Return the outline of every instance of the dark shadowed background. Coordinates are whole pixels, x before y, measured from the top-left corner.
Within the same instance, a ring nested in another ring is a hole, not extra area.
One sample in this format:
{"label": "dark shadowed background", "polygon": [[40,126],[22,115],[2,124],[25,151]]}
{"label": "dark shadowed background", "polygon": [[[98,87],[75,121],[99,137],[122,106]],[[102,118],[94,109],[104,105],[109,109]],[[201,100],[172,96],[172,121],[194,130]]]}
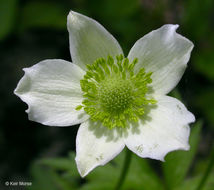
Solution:
{"label": "dark shadowed background", "polygon": [[[92,190],[113,189],[121,171],[120,159],[123,163],[123,153],[114,161],[106,166],[97,169],[85,179],[81,179],[77,173],[74,161],[75,141],[78,126],[60,128],[44,126],[34,122],[29,121],[25,112],[27,105],[14,95],[13,91],[23,75],[22,68],[29,67],[42,60],[58,58],[70,61],[68,33],[66,27],[66,19],[70,9],[91,17],[101,23],[119,41],[126,55],[136,40],[152,30],[156,29],[167,23],[180,24],[178,32],[192,41],[195,46],[185,74],[177,87],[171,94],[181,99],[192,113],[197,117],[197,123],[191,126],[195,130],[191,138],[192,148],[191,154],[182,151],[171,153],[163,164],[158,161],[142,159],[133,156],[132,164],[126,181],[122,188],[126,190],[139,189],[139,190],[172,189],[182,190],[197,189],[207,171],[206,167],[212,166],[212,145],[214,134],[214,0],[208,0],[121,0],[21,0],[0,0],[0,189],[58,190],[81,189]],[[5,181],[27,181],[32,182],[32,186],[26,187],[5,187]],[[214,190],[214,171],[211,170],[203,186],[204,190]],[[143,171],[138,171],[138,165]]]}

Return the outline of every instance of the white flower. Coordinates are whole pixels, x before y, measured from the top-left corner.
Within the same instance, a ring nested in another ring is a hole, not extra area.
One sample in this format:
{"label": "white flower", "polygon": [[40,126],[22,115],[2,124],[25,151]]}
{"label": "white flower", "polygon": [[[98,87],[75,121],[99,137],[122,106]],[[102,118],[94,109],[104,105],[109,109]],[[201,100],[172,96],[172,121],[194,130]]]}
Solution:
{"label": "white flower", "polygon": [[70,45],[70,51],[73,63],[58,59],[48,60],[44,60],[29,68],[24,68],[25,74],[18,84],[14,93],[30,106],[27,111],[30,120],[36,121],[45,125],[54,126],[69,126],[81,123],[76,140],[76,162],[80,175],[84,176],[97,166],[106,164],[122,151],[122,149],[126,146],[140,157],[160,160],[164,160],[164,156],[171,151],[180,149],[187,150],[189,149],[188,141],[190,129],[188,124],[195,121],[194,115],[190,113],[180,101],[172,97],[166,95],[175,87],[181,78],[187,65],[193,45],[188,39],[176,33],[177,25],[165,25],[158,29],[151,32],[140,39],[136,42],[130,51],[127,58],[123,58],[123,52],[120,46],[113,36],[106,31],[106,29],[94,20],[75,12],[71,11],[68,16],[67,25],[69,33]]}

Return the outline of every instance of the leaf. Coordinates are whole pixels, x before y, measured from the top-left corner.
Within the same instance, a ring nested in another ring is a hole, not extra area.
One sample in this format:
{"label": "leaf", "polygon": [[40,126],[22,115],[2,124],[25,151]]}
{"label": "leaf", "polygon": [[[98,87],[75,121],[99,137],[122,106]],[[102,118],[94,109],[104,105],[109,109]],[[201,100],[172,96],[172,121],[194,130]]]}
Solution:
{"label": "leaf", "polygon": [[[163,185],[160,178],[157,176],[156,172],[152,169],[147,161],[147,159],[141,158],[138,156],[134,154],[132,156],[132,160],[130,170],[127,176],[127,178],[124,184],[122,189],[125,190],[133,189],[138,190],[161,190],[163,189]],[[160,161],[155,161],[158,162]]]}
{"label": "leaf", "polygon": [[74,154],[70,153],[68,158],[54,158],[42,159],[35,162],[33,164],[31,167],[30,172],[33,178],[32,182],[32,186],[27,189],[32,190],[73,190],[77,189],[78,183],[80,179],[79,175],[76,168],[74,160]]}
{"label": "leaf", "polygon": [[11,31],[14,23],[16,12],[17,4],[17,0],[1,0],[0,3],[0,21],[1,25],[0,30],[0,40],[1,40],[7,36]]}
{"label": "leaf", "polygon": [[[214,81],[214,65],[213,63],[214,59],[213,48],[209,48],[209,47],[202,50],[201,50],[200,54],[196,54],[193,58],[193,62],[192,60],[193,65],[197,71],[198,72],[202,74],[208,79],[211,81]],[[210,43],[214,43],[214,37],[213,35],[213,40],[210,40]]]}
{"label": "leaf", "polygon": [[[163,189],[163,186],[160,180],[148,163],[146,159],[141,158],[136,155],[132,153],[132,156],[130,165],[127,176],[126,177],[121,189],[124,190],[128,190],[132,189],[137,190],[143,190],[141,189],[148,190],[159,190]],[[98,190],[101,189],[109,189],[107,190],[115,189],[117,183],[121,174],[122,169],[125,156],[124,151],[118,155],[113,161],[104,166],[96,168],[85,178],[89,181],[79,189],[81,190],[96,189]]]}
{"label": "leaf", "polygon": [[28,189],[31,190],[58,190],[55,184],[54,185],[53,175],[52,171],[48,170],[47,171],[47,168],[40,167],[42,166],[37,163],[39,162],[35,162],[31,167],[30,172],[33,178],[32,182],[32,186],[29,186]]}
{"label": "leaf", "polygon": [[177,99],[182,101],[182,98],[180,93],[177,88],[174,88],[169,94],[169,96],[171,96]]}
{"label": "leaf", "polygon": [[203,122],[199,121],[192,127],[192,129],[190,137],[190,149],[188,152],[184,151],[178,151],[170,153],[166,156],[166,161],[163,165],[163,170],[166,183],[170,190],[182,183],[191,165],[193,159],[196,153],[200,138],[200,133],[202,125],[202,123]]}
{"label": "leaf", "polygon": [[[31,171],[33,178],[33,187],[28,189],[31,190],[42,189],[49,190],[53,190],[57,189],[64,190],[76,189],[83,190],[114,190],[121,174],[122,169],[125,156],[124,151],[112,161],[104,166],[98,167],[94,170],[85,178],[86,182],[78,188],[78,183],[81,179],[77,172],[74,160],[74,155],[72,152],[68,158],[42,159],[38,161],[32,166]],[[129,170],[121,190],[128,190],[132,189],[139,190],[143,189],[146,190],[163,190],[163,186],[161,181],[147,162],[147,160],[143,159],[132,153],[132,157]],[[54,184],[54,188],[52,188],[51,184]],[[50,186],[47,185],[50,184]]]}
{"label": "leaf", "polygon": [[109,181],[103,183],[103,181],[101,182],[96,182],[98,183],[91,182],[93,183],[88,183],[79,189],[80,190],[109,190],[114,189],[113,185],[110,183],[109,182]]}
{"label": "leaf", "polygon": [[62,4],[51,2],[39,2],[33,1],[34,2],[29,1],[23,8],[21,16],[20,30],[22,31],[27,29],[29,28],[42,27],[46,27],[51,28],[49,27],[60,29],[65,29],[66,27],[66,19],[68,11],[62,5]]}
{"label": "leaf", "polygon": [[212,29],[212,19],[207,19],[212,15],[214,2],[213,0],[209,0],[199,1],[196,3],[195,4],[195,0],[190,0],[188,1],[184,1],[184,14],[182,18],[183,26],[187,28],[187,29],[191,31],[191,36],[198,40],[199,39],[204,37],[207,35],[211,35],[213,34]]}
{"label": "leaf", "polygon": [[[196,190],[201,180],[203,175],[208,164],[208,163],[203,161],[203,164],[206,165],[206,166],[202,171],[201,169],[200,173],[193,177],[186,180],[179,186],[174,189],[177,190]],[[214,169],[213,169],[204,185],[202,190],[213,190],[214,184]]]}
{"label": "leaf", "polygon": [[74,159],[73,161],[69,160],[66,158],[51,158],[49,159],[44,159],[39,162],[41,164],[51,167],[52,169],[59,170],[67,171],[68,170],[75,172],[73,173],[77,173],[77,172],[76,168],[74,164]]}
{"label": "leaf", "polygon": [[213,87],[209,87],[211,88],[203,88],[203,91],[202,91],[197,94],[196,94],[194,99],[195,105],[204,115],[208,121],[213,125],[210,126],[213,126],[214,122],[214,103],[213,99],[214,95]]}

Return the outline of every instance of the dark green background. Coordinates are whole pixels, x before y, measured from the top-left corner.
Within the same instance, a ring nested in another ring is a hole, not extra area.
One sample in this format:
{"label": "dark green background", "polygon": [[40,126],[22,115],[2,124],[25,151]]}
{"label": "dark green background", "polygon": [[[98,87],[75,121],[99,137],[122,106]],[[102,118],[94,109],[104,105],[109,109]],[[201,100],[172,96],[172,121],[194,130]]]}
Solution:
{"label": "dark green background", "polygon": [[[172,95],[179,97],[202,124],[202,129],[200,132],[200,139],[196,154],[187,167],[191,170],[185,176],[190,177],[197,175],[191,169],[196,163],[203,163],[197,172],[202,174],[210,157],[211,147],[214,135],[214,16],[214,0],[208,0],[136,0],[42,0],[0,0],[0,155],[0,189],[9,189],[3,185],[5,181],[33,181],[35,185],[39,180],[32,171],[32,167],[41,167],[34,164],[36,160],[40,160],[46,158],[67,157],[69,152],[75,150],[75,139],[78,126],[60,128],[44,126],[34,122],[29,121],[25,112],[28,106],[12,93],[23,74],[22,68],[31,66],[42,60],[57,58],[70,60],[68,34],[66,27],[66,21],[67,15],[71,9],[93,18],[102,24],[108,31],[114,35],[121,45],[126,55],[136,40],[152,30],[156,29],[167,23],[178,24],[180,25],[178,32],[192,41],[195,46],[193,50],[191,58],[186,71],[176,90],[173,91]],[[160,168],[161,163],[158,161],[149,161],[161,180],[163,173]],[[77,175],[74,179],[76,185],[74,189],[79,188],[79,185],[90,184],[90,180],[81,180]],[[56,173],[60,178],[65,169],[61,168]],[[53,187],[39,186],[35,189],[53,189]],[[59,189],[66,189],[64,186],[53,185]],[[127,189],[138,189],[137,188],[127,186]],[[68,189],[73,189],[72,184],[70,187],[68,182]],[[164,187],[170,189],[170,184]],[[53,171],[58,170],[55,167]]]}

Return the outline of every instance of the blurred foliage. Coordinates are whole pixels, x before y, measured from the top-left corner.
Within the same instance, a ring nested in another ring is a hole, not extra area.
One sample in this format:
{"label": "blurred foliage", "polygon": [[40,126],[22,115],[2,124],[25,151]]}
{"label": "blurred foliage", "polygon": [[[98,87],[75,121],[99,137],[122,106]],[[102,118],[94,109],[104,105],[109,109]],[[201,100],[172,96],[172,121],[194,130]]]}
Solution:
{"label": "blurred foliage", "polygon": [[168,154],[165,159],[166,161],[163,165],[163,169],[165,178],[166,180],[166,185],[170,188],[168,189],[172,189],[178,186],[180,186],[185,178],[192,162],[195,156],[197,151],[200,138],[200,135],[202,124],[201,122],[197,122],[192,129],[190,138],[189,140],[191,149],[187,152],[181,151],[173,152]]}
{"label": "blurred foliage", "polygon": [[194,100],[195,100],[195,106],[197,106],[200,110],[201,108],[201,111],[205,113],[205,118],[214,125],[214,103],[213,99],[214,95],[214,89],[212,87],[208,87],[204,89],[202,90],[204,91],[199,92],[196,96]]}
{"label": "blurred foliage", "polygon": [[31,28],[50,28],[61,29],[66,30],[66,19],[68,10],[66,10],[65,6],[64,8],[62,4],[54,2],[33,1],[30,1],[22,7],[21,20],[20,27],[19,25],[19,30],[23,31],[28,29]]}
{"label": "blurred foliage", "polygon": [[[126,55],[134,43],[142,36],[166,23],[176,23],[180,25],[178,32],[192,41],[195,46],[187,69],[177,88],[170,94],[184,100],[186,106],[199,118],[203,118],[203,129],[200,122],[195,124],[192,130],[190,142],[192,149],[188,152],[178,151],[170,153],[166,158],[166,162],[161,167],[159,162],[140,158],[133,155],[130,169],[125,182],[121,188],[125,190],[140,189],[192,190],[196,189],[209,161],[209,153],[214,133],[214,24],[214,0],[182,0],[176,1],[168,0],[67,0],[0,0],[0,94],[1,99],[0,106],[0,151],[3,156],[0,157],[0,175],[1,181],[20,179],[20,176],[26,180],[33,180],[33,185],[29,190],[81,189],[92,190],[101,189],[113,189],[120,175],[124,154],[122,153],[110,163],[103,167],[99,167],[92,172],[84,179],[80,179],[74,160],[73,152],[66,158],[67,152],[75,149],[75,138],[78,127],[66,128],[56,128],[46,127],[28,120],[24,111],[27,107],[12,93],[17,83],[23,74],[22,68],[31,66],[39,61],[50,58],[58,58],[70,60],[68,41],[68,34],[66,28],[66,18],[70,9],[80,12],[97,20],[118,39]],[[214,190],[214,172],[212,171],[203,190]],[[0,182],[0,190],[5,188]],[[62,158],[51,158],[59,156]]]}
{"label": "blurred foliage", "polygon": [[1,0],[0,3],[0,21],[1,25],[0,30],[0,41],[4,39],[12,30],[13,26],[15,23],[15,19],[17,8],[17,1],[19,0]]}
{"label": "blurred foliage", "polygon": [[[172,152],[168,155],[167,155],[161,171],[158,175],[150,164],[147,159],[143,159],[133,154],[129,171],[124,184],[121,188],[123,190],[162,190],[166,189],[175,190],[189,190],[196,189],[202,177],[207,165],[208,161],[203,162],[199,160],[197,165],[192,162],[197,152],[200,139],[200,134],[202,126],[202,122],[199,121],[193,126],[190,138],[190,146],[191,148],[189,152],[179,151]],[[70,153],[67,159],[63,158],[42,159],[33,163],[31,167],[31,173],[33,177],[33,186],[28,188],[28,190],[70,190],[74,189],[85,190],[114,190],[118,181],[123,165],[125,155],[124,151],[112,161],[104,166],[99,167],[94,170],[82,181],[79,175],[74,160],[74,152]],[[209,178],[204,187],[204,190],[212,190],[214,186],[214,181],[212,180],[214,176],[214,168]],[[197,168],[200,167],[199,172]],[[190,168],[193,167],[197,169]]]}

